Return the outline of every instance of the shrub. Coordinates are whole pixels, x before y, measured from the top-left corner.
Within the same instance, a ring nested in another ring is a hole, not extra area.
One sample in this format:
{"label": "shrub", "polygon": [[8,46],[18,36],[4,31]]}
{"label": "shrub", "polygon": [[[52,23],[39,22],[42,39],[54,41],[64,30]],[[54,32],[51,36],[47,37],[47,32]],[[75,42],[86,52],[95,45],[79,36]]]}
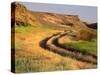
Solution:
{"label": "shrub", "polygon": [[92,38],[97,35],[88,30],[80,30],[77,35],[77,38],[80,40],[91,40],[91,38]]}

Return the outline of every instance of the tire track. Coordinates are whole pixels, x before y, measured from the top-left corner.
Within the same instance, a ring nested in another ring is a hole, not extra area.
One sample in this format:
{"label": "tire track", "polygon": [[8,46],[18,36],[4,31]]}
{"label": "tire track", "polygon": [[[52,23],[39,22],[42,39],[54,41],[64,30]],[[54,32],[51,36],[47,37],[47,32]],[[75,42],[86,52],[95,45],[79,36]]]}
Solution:
{"label": "tire track", "polygon": [[97,57],[91,54],[88,54],[87,52],[87,54],[81,51],[74,49],[74,50],[69,48],[67,49],[63,48],[59,43],[58,40],[62,37],[66,35],[68,35],[68,33],[66,32],[62,32],[64,33],[60,33],[54,34],[46,38],[40,42],[40,45],[41,47],[51,51],[65,57],[69,57],[76,60],[89,63],[96,64],[97,64],[96,59],[97,61]]}

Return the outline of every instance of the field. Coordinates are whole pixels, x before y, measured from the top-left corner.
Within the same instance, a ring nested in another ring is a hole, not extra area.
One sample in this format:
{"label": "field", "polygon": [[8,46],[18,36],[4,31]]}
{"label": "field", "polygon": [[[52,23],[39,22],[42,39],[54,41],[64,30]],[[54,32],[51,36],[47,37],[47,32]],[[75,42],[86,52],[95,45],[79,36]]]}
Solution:
{"label": "field", "polygon": [[[15,48],[15,72],[19,73],[24,72],[34,72],[51,71],[72,70],[92,68],[95,68],[96,66],[97,65],[92,65],[94,64],[78,61],[76,60],[68,57],[64,57],[58,54],[51,51],[48,51],[48,50],[41,47],[40,46],[39,44],[41,40],[42,40],[48,36],[49,36],[56,33],[61,32],[63,32],[63,30],[58,28],[58,29],[56,28],[55,30],[55,27],[53,28],[43,25],[45,26],[17,26],[16,24],[15,29],[15,47],[12,44],[12,51]],[[13,27],[12,29],[12,34],[14,34]],[[95,50],[95,46],[93,50],[94,52]],[[80,43],[79,41],[78,45]],[[85,43],[84,41],[83,43]],[[88,42],[87,44],[89,44]],[[94,47],[94,44],[93,45]]]}
{"label": "field", "polygon": [[[67,48],[67,47],[70,48],[75,48],[80,50],[83,51],[94,54],[95,54],[96,56],[97,52],[96,48],[97,50],[97,44],[96,39],[95,37],[95,41],[84,41],[86,40],[73,41],[67,43],[67,40],[66,43],[62,44],[64,46]],[[94,39],[93,38],[93,40],[94,40]]]}

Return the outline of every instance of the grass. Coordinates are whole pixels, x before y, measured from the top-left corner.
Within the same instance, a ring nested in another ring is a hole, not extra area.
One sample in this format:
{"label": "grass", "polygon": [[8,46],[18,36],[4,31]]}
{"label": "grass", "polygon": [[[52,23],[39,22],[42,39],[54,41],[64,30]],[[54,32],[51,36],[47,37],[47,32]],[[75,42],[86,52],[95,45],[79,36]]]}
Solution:
{"label": "grass", "polygon": [[[19,59],[16,59],[16,63],[15,66],[16,66],[16,72],[20,73],[19,72],[44,72],[44,71],[68,70],[68,67],[67,67],[69,63],[68,62],[61,61],[55,64],[53,64],[51,65],[51,63],[49,63],[49,61],[44,61],[44,60],[37,60],[37,61],[35,61],[36,59],[34,60],[34,57],[28,57],[28,58],[19,58]],[[33,60],[32,59],[33,58]],[[34,61],[33,61],[34,60]],[[33,64],[32,63],[33,63]]]}
{"label": "grass", "polygon": [[[43,49],[39,48],[41,47],[38,47],[40,40],[41,40],[50,35],[56,32],[59,32],[52,29],[47,26],[23,26],[19,25],[21,26],[16,26],[15,29],[15,53],[16,51],[15,56],[16,56],[15,59],[16,57],[15,62],[15,69],[17,73],[24,72],[34,72],[47,71],[62,70],[66,69],[65,68],[67,69],[65,65],[63,66],[62,62],[61,64],[62,60],[61,62],[59,57],[59,61],[55,62],[53,62],[53,61],[57,61],[54,59],[52,62],[52,59],[51,61],[52,57],[51,55],[53,55],[49,53],[50,54],[46,54],[49,52],[43,51],[42,51]],[[65,63],[67,63],[66,61]]]}
{"label": "grass", "polygon": [[[57,54],[55,54],[44,49],[39,46],[40,41],[47,37],[48,36],[49,36],[60,31],[62,31],[62,30],[50,28],[49,26],[23,26],[19,25],[21,26],[15,26],[15,33],[13,33],[11,34],[15,34],[15,71],[16,73],[29,72],[34,72],[49,71],[65,70],[73,69],[77,69],[89,67],[93,67],[93,66],[88,64],[88,65],[85,63],[80,62],[66,57],[67,58],[62,57]],[[79,65],[76,65],[77,64]],[[71,66],[73,67],[70,67]]]}
{"label": "grass", "polygon": [[46,30],[51,29],[47,26],[16,26],[15,28],[15,32],[18,33],[23,33],[27,34],[32,31],[35,30]]}
{"label": "grass", "polygon": [[97,50],[97,43],[96,42],[92,42],[80,40],[79,41],[66,43],[63,45],[66,47],[79,49],[83,51],[87,51],[85,52],[96,54],[97,52],[96,48]]}

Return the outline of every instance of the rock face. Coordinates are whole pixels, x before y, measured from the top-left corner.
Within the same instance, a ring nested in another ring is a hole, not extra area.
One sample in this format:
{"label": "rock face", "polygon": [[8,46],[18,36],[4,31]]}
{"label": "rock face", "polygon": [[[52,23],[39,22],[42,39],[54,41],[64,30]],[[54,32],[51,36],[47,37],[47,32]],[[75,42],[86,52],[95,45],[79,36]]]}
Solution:
{"label": "rock face", "polygon": [[54,26],[60,25],[61,26],[66,26],[78,28],[86,28],[87,26],[79,19],[78,15],[67,15],[59,14],[44,12],[36,12],[29,10],[23,5],[19,3],[13,2],[11,5],[11,15],[12,27],[14,24],[19,25],[28,25],[26,24],[35,26],[39,25],[37,26],[46,25],[53,25],[51,26],[55,25]]}
{"label": "rock face", "polygon": [[18,3],[12,3],[11,6],[11,19],[14,24],[14,22],[18,25],[23,23],[27,23],[27,8],[24,6]]}
{"label": "rock face", "polygon": [[95,29],[97,29],[97,23],[93,23],[91,24],[87,24],[88,27]]}
{"label": "rock face", "polygon": [[15,2],[11,4],[11,17],[12,25],[16,24],[17,25],[25,25],[29,24],[34,25],[34,24],[38,25],[38,22],[37,24],[35,23],[34,22],[34,17],[33,16],[25,6],[21,4]]}

